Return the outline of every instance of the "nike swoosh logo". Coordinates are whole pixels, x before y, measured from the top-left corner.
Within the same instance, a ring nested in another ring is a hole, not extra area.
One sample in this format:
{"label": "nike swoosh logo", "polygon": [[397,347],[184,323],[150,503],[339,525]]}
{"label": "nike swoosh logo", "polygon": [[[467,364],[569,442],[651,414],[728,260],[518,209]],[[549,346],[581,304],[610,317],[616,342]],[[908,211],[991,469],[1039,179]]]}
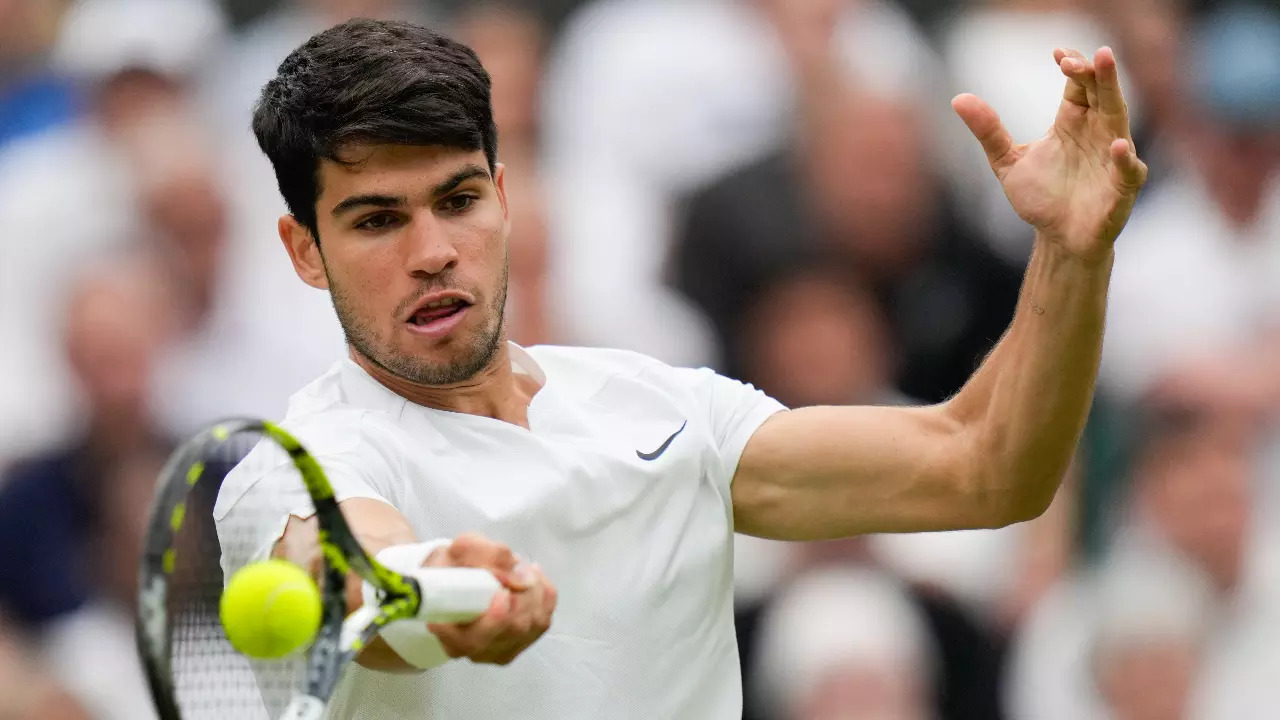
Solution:
{"label": "nike swoosh logo", "polygon": [[680,428],[663,442],[658,448],[650,453],[645,453],[638,450],[636,452],[637,456],[642,460],[649,461],[655,460],[663,454],[669,447],[678,435],[684,430],[687,425],[687,418]]}

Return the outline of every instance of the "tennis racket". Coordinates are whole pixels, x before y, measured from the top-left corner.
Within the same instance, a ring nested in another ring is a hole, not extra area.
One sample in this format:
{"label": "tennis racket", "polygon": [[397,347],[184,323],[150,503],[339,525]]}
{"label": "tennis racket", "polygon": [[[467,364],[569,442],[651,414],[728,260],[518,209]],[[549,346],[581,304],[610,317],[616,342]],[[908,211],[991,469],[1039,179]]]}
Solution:
{"label": "tennis racket", "polygon": [[[348,663],[391,621],[423,616],[438,622],[464,622],[483,614],[500,585],[488,571],[466,568],[432,570],[421,583],[385,568],[362,548],[344,520],[331,486],[318,462],[292,435],[270,422],[249,419],[221,422],[187,441],[175,451],[161,473],[146,535],[139,577],[136,640],[160,720],[320,720]],[[282,528],[289,515],[313,514],[317,521],[319,549],[323,557],[321,629],[307,652],[277,661],[254,660],[238,654],[228,640],[219,617],[219,603],[225,580],[221,562],[224,552],[252,555],[246,545],[261,541],[264,528]],[[233,527],[215,528],[214,511],[224,481],[233,470],[271,482],[248,506],[237,509],[240,519],[249,514],[244,533]],[[346,579],[353,572],[379,590],[381,602],[347,615]],[[287,498],[288,510],[261,499]]]}

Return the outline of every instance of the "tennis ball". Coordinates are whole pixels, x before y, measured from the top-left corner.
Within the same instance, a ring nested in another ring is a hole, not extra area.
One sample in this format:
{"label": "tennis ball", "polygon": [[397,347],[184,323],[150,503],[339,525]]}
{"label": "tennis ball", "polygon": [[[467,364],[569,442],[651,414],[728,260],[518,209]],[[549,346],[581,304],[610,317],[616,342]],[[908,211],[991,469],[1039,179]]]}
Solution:
{"label": "tennis ball", "polygon": [[281,658],[305,647],[314,639],[320,627],[322,606],[319,590],[310,576],[298,566],[286,561],[275,559],[248,565],[235,573],[223,592],[220,603],[220,616],[228,638],[234,648],[246,656],[263,659]]}

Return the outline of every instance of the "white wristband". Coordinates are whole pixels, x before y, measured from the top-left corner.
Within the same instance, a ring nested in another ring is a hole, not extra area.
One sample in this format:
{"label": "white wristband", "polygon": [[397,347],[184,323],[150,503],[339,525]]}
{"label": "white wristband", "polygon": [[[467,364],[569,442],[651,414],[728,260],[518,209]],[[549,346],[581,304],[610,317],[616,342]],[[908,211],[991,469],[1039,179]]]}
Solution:
{"label": "white wristband", "polygon": [[[414,618],[392,622],[382,629],[380,636],[407,664],[420,669],[429,669],[444,664],[450,660],[439,640],[428,630],[426,620]],[[392,546],[384,549],[374,557],[387,568],[404,575],[415,576],[431,553],[452,543],[451,539],[438,539],[417,544]],[[380,592],[366,581],[363,586],[363,599],[366,606],[374,606],[380,602]]]}

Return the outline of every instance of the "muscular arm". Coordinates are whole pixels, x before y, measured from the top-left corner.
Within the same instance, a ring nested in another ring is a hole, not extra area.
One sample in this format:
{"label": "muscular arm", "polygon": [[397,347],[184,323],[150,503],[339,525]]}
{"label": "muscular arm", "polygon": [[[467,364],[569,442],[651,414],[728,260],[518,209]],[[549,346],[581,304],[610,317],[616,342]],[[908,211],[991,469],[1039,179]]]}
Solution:
{"label": "muscular arm", "polygon": [[954,398],[941,405],[917,408],[857,407],[812,407],[780,413],[762,425],[744,449],[732,486],[736,529],[747,534],[790,540],[824,539],[876,532],[906,532],[1002,526],[1036,517],[1049,506],[1077,445],[1091,402],[1099,362],[1111,253],[1088,261],[1038,237],[1011,327],[980,369]]}
{"label": "muscular arm", "polygon": [[[418,542],[407,520],[393,507],[381,501],[363,498],[352,498],[340,504],[344,516],[356,538],[372,556],[387,547]],[[317,524],[314,517],[307,520],[291,516],[284,533],[272,552],[273,557],[286,559],[308,570],[318,581],[323,568],[323,559],[319,550]],[[419,671],[407,664],[379,637],[359,654],[356,661],[364,667],[385,672],[410,673]],[[363,603],[361,578],[353,573],[347,578],[347,614],[360,608]]]}

